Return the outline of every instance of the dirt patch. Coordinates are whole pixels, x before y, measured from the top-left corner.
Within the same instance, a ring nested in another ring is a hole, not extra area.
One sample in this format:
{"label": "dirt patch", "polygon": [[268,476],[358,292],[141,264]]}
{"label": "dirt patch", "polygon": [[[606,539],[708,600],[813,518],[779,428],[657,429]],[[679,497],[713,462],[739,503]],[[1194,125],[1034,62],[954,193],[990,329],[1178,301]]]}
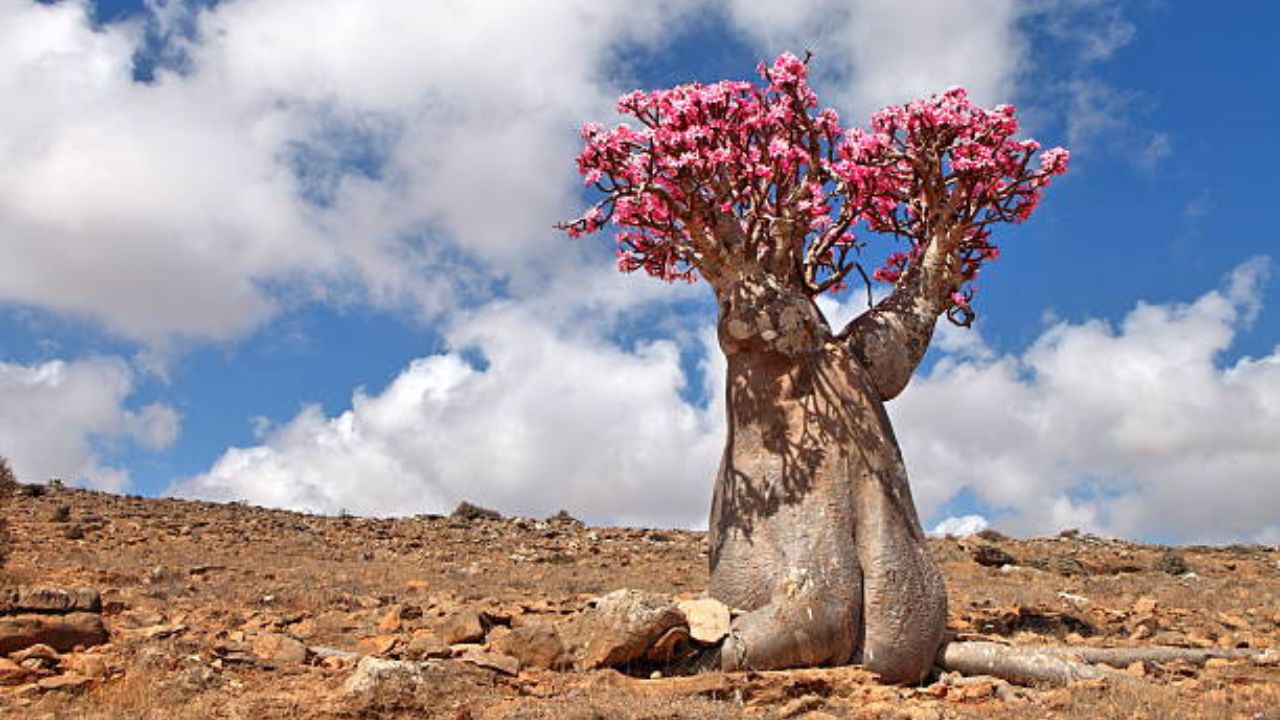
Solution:
{"label": "dirt patch", "polygon": [[[1131,667],[1124,672],[1143,681],[1139,687],[1085,683],[1059,689],[1014,687],[992,679],[940,676],[914,688],[883,686],[859,667],[667,677],[646,660],[620,669],[554,670],[510,663],[520,643],[536,658],[545,627],[582,613],[600,596],[620,588],[696,597],[706,583],[705,538],[697,532],[587,526],[567,515],[543,519],[489,517],[486,513],[392,519],[316,516],[237,505],[126,497],[55,487],[11,496],[0,510],[13,535],[6,579],[11,587],[91,588],[100,592],[100,616],[110,636],[105,644],[67,646],[0,662],[0,715],[29,718],[472,718],[949,718],[1102,717],[1271,718],[1280,703],[1280,664],[1275,656]],[[947,577],[951,631],[960,637],[1027,646],[1068,643],[1090,648],[1157,644],[1212,648],[1259,648],[1280,646],[1280,553],[1266,547],[1160,548],[1079,535],[1044,539],[981,538],[1018,561],[981,566],[965,540],[937,539],[930,544]],[[362,658],[371,657],[419,669],[367,692],[347,691]],[[553,642],[545,664],[564,666]],[[1166,557],[1173,551],[1184,563],[1176,568]],[[65,532],[71,523],[80,526],[79,538]]]}

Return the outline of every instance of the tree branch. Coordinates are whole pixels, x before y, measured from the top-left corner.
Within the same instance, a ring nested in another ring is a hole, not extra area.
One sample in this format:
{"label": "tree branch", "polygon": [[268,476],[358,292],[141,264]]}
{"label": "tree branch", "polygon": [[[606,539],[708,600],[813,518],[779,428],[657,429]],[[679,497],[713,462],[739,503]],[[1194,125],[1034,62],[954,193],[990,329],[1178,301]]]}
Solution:
{"label": "tree branch", "polygon": [[929,241],[918,258],[910,263],[891,294],[849,322],[837,337],[867,372],[881,400],[887,402],[902,392],[927,351],[937,320],[948,308],[948,297],[960,283],[958,263],[954,251],[954,239],[945,234]]}

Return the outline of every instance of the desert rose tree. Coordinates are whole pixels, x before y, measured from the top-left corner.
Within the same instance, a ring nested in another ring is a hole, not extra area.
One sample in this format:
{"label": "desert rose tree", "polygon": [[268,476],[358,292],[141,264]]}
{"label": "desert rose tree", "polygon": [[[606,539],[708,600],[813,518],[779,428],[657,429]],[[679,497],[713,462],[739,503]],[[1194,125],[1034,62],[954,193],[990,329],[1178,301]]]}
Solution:
{"label": "desert rose tree", "polygon": [[[1018,126],[1012,106],[982,109],[959,88],[875,113],[869,130],[842,128],[835,111],[820,108],[807,82],[808,63],[788,54],[760,68],[763,84],[728,81],[627,94],[617,108],[636,122],[607,129],[588,123],[577,167],[601,198],[579,218],[563,225],[573,237],[615,226],[620,270],[639,270],[668,281],[706,279],[718,298],[718,341],[727,358],[728,438],[714,489],[710,521],[710,595],[744,611],[719,651],[723,671],[860,662],[889,681],[917,682],[930,670],[942,639],[947,600],[941,574],[928,553],[899,448],[883,405],[901,393],[925,352],[940,316],[967,327],[973,320],[974,283],[983,265],[999,256],[992,229],[1027,219],[1053,176],[1066,170],[1068,154],[1060,147],[1039,153],[1036,141],[1014,139]],[[888,285],[886,294],[843,328],[833,331],[814,303],[817,296],[844,289],[849,281]],[[864,267],[864,237],[897,238],[899,248],[877,267]]]}

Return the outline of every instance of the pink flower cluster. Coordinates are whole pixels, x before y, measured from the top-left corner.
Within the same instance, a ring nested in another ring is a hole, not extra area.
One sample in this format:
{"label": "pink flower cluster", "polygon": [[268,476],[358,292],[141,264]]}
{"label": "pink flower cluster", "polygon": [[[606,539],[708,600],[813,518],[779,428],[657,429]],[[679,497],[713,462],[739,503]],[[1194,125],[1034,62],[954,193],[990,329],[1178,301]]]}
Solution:
{"label": "pink flower cluster", "polygon": [[[1015,107],[1005,104],[989,110],[972,103],[963,88],[954,88],[929,98],[885,108],[872,116],[870,133],[854,128],[839,149],[839,158],[832,171],[848,185],[863,206],[862,217],[872,231],[892,233],[911,242],[911,253],[893,253],[873,275],[878,281],[896,282],[929,242],[946,242],[957,258],[963,284],[973,282],[983,263],[998,258],[999,250],[991,241],[991,225],[1002,222],[1023,222],[1035,209],[1052,177],[1066,171],[1070,154],[1062,147],[1041,152],[1038,168],[1030,163],[1041,146],[1034,140],[1015,140],[1018,129]],[[971,286],[963,292],[951,293],[952,306],[966,310],[973,291]]]}
{"label": "pink flower cluster", "polygon": [[[873,275],[879,281],[895,283],[908,273],[930,243],[942,243],[957,258],[963,283],[971,283],[983,263],[999,256],[989,229],[996,222],[1021,222],[1031,214],[1052,177],[1067,170],[1068,152],[1058,147],[1041,153],[1038,167],[1030,164],[1040,146],[1033,140],[1014,140],[1018,127],[1014,108],[1006,105],[989,110],[972,103],[963,89],[955,88],[929,98],[886,108],[872,116],[870,130],[844,131],[834,110],[821,109],[807,81],[808,63],[786,53],[758,70],[766,83],[726,81],[627,94],[618,100],[618,111],[636,119],[639,127],[584,125],[585,148],[577,158],[578,170],[603,197],[581,217],[562,226],[573,236],[598,231],[609,223],[619,227],[619,267],[625,271],[641,270],[666,280],[695,280],[695,272],[719,253],[757,259],[775,251],[783,237],[802,262],[811,293],[840,289],[847,274],[857,269],[860,246],[852,231],[860,224],[877,233],[891,233],[911,244],[907,252],[895,253]],[[967,311],[972,288],[954,287],[951,303]]]}

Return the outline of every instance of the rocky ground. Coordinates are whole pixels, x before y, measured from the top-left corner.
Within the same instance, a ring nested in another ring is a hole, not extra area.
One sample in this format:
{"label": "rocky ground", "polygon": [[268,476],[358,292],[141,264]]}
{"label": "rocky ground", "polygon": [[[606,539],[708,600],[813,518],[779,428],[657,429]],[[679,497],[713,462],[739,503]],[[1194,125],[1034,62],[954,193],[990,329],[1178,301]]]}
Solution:
{"label": "rocky ground", "polygon": [[[500,519],[479,513],[386,520],[313,516],[240,505],[124,497],[57,487],[25,486],[0,509],[9,523],[13,548],[0,591],[0,716],[19,718],[638,718],[1203,718],[1280,719],[1280,655],[1276,652],[1206,662],[1132,663],[1111,677],[1059,687],[1018,687],[990,678],[941,674],[922,687],[889,687],[857,667],[675,677],[652,647],[621,656],[600,647],[611,638],[570,639],[604,631],[597,624],[617,587],[649,592],[624,597],[694,599],[706,582],[706,545],[700,532],[587,527],[566,515],[547,519]],[[1280,551],[1255,546],[1160,548],[1073,534],[1021,541],[992,534],[931,542],[951,592],[950,628],[961,639],[983,639],[1021,646],[1280,648]],[[702,622],[657,607],[667,659],[696,646]]]}

